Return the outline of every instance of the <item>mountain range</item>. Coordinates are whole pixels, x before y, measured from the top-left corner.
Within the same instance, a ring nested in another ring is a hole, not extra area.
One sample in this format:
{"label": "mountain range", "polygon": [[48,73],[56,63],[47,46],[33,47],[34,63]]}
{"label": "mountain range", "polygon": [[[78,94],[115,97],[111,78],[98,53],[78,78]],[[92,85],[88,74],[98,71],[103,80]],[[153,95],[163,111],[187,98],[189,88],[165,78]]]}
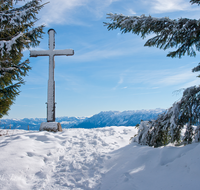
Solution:
{"label": "mountain range", "polygon": [[[29,129],[32,130],[39,130],[40,126],[40,125],[42,122],[46,122],[46,118],[25,118],[21,119],[1,119],[0,122],[0,128],[5,129],[5,128],[10,129],[8,128],[15,129],[22,129],[27,130],[29,125]],[[58,117],[57,119],[56,117],[56,122],[60,122],[62,126],[62,128],[69,128],[79,123],[84,121],[87,118],[85,117]]]}
{"label": "mountain range", "polygon": [[158,109],[150,110],[141,110],[125,111],[121,112],[117,111],[109,111],[101,112],[89,118],[87,118],[83,121],[71,127],[74,128],[93,128],[109,126],[134,126],[140,123],[141,120],[149,120],[156,119],[157,116],[165,111],[164,109],[156,108]]}
{"label": "mountain range", "polygon": [[[61,123],[63,129],[64,128],[95,128],[109,126],[134,126],[140,123],[141,120],[149,120],[156,119],[157,116],[165,111],[165,109],[164,109],[156,108],[158,109],[146,110],[142,110],[122,111],[124,112],[116,111],[104,111],[94,115],[90,117],[60,117],[56,118],[56,121]],[[40,125],[42,122],[46,122],[46,118],[26,118],[22,119],[1,119],[0,122],[0,128],[5,129],[5,128],[10,129],[8,128],[15,129],[23,129],[27,130],[29,125],[29,130],[39,130]]]}

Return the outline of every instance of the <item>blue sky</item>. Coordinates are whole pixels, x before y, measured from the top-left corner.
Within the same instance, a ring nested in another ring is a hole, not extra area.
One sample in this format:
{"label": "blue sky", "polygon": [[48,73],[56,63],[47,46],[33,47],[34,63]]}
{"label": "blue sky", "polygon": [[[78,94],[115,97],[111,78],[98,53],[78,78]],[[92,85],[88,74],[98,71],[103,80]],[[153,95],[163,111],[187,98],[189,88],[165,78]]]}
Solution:
{"label": "blue sky", "polygon": [[[180,89],[199,84],[200,79],[196,77],[199,73],[192,73],[190,70],[200,62],[199,53],[195,58],[186,56],[179,59],[166,57],[169,50],[166,51],[151,47],[144,47],[144,44],[147,39],[142,40],[139,36],[131,34],[121,34],[119,30],[108,31],[102,22],[110,22],[106,17],[106,13],[121,13],[125,15],[139,15],[143,14],[158,17],[163,17],[178,18],[183,17],[199,19],[200,15],[200,8],[196,5],[191,5],[188,0],[85,0],[50,0],[50,3],[45,6],[40,12],[38,16],[40,19],[37,24],[46,24],[45,32],[41,44],[33,50],[48,49],[48,29],[53,28],[57,33],[55,38],[56,44],[56,49],[74,49],[75,55],[68,57],[64,56],[55,58],[56,106],[56,117],[65,116],[90,116],[103,111],[118,110],[116,111],[133,110],[164,108],[169,108],[173,103],[181,98],[182,92]],[[47,86],[48,74],[48,57],[30,58],[32,69],[29,74],[25,79],[26,83],[21,88],[21,92],[12,106],[8,116],[3,118],[23,118],[46,117]],[[24,50],[24,59],[29,57],[29,50]]]}

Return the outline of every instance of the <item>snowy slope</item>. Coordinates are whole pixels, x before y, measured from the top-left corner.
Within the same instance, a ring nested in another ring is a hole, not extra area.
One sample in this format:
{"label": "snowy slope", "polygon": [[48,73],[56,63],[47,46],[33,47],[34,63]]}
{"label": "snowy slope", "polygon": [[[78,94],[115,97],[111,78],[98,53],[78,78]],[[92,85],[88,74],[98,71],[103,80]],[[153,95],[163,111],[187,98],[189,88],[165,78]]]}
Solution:
{"label": "snowy slope", "polygon": [[140,123],[141,120],[150,120],[154,119],[160,114],[166,110],[158,108],[157,109],[147,110],[134,110],[121,112],[117,111],[108,111],[102,112],[84,120],[84,121],[79,123],[74,126],[71,127],[73,128],[92,128],[110,126],[134,126]]}
{"label": "snowy slope", "polygon": [[133,143],[129,144],[129,138],[135,134],[137,129],[133,127],[104,127],[106,128],[86,129],[66,129],[60,133],[39,132],[19,130],[2,130],[0,134],[4,133],[11,134],[8,136],[0,136],[0,189],[3,190],[63,190],[63,189],[70,190],[177,190],[200,189],[199,177],[200,175],[200,143],[196,143],[183,147],[176,147],[170,146],[158,148],[143,146]]}

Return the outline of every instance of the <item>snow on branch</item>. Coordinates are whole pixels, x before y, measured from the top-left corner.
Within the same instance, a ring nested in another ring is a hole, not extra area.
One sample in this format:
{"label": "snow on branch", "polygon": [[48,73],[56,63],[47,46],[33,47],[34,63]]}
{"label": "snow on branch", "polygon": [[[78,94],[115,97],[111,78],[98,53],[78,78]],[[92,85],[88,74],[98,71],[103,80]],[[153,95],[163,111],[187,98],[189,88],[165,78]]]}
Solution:
{"label": "snow on branch", "polygon": [[2,25],[0,31],[0,32],[5,31],[5,28],[12,28],[18,26],[26,21],[26,23],[31,21],[31,19],[36,20],[37,20],[36,16],[34,15],[38,13],[38,12],[44,5],[45,4],[41,5],[40,2],[42,1],[38,0],[33,0],[27,3],[23,6],[19,8],[14,8],[9,10],[5,10],[0,12],[0,22]]}
{"label": "snow on branch", "polygon": [[180,57],[186,54],[186,53],[191,56],[195,56],[196,54],[193,46],[195,47],[196,51],[200,51],[200,42],[199,38],[200,28],[200,20],[190,19],[186,18],[174,19],[169,19],[168,17],[158,18],[143,15],[139,16],[125,16],[121,14],[117,14],[109,13],[107,18],[112,21],[109,23],[104,23],[108,30],[115,29],[119,28],[123,33],[131,32],[135,34],[139,35],[143,38],[152,33],[156,34],[156,36],[148,40],[145,44],[145,46],[155,46],[164,50],[170,48],[177,48],[177,50],[168,54],[167,56],[174,57]]}
{"label": "snow on branch", "polygon": [[10,40],[6,41],[4,40],[0,41],[0,53],[3,57],[4,51],[5,49],[8,54],[11,50],[14,43],[15,45],[17,43],[16,40],[24,35],[22,34],[24,33],[19,33],[18,35],[14,37]]}

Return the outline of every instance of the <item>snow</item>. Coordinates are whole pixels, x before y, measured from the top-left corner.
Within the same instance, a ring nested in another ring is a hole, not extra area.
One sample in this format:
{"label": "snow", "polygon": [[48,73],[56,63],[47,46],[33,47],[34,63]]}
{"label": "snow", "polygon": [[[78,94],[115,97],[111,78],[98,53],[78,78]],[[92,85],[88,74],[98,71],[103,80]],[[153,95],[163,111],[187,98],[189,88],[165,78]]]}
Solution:
{"label": "snow", "polygon": [[6,51],[7,53],[11,51],[12,47],[12,45],[17,43],[16,40],[24,35],[22,34],[24,33],[19,33],[18,35],[14,37],[10,40],[7,41],[3,40],[0,41],[0,52],[2,57],[3,55],[3,51],[4,45],[6,47]]}
{"label": "snow", "polygon": [[[26,6],[21,7],[21,8],[9,10],[10,11],[0,11],[0,21],[2,25],[0,32],[8,30],[7,32],[9,31],[8,28],[11,27],[9,28],[19,27],[19,24],[22,23],[29,12],[32,12],[35,8],[32,6],[39,3],[35,2],[30,2],[26,4]],[[11,50],[13,45],[17,43],[16,40],[24,35],[21,31],[20,33],[19,33],[11,39],[9,40],[1,40],[0,43],[0,52],[2,57],[5,52],[4,51],[4,46],[6,49],[6,53],[9,53]],[[2,22],[7,22],[9,23],[9,27],[7,23],[7,25]],[[36,9],[38,9],[37,6]],[[6,27],[4,26],[6,25]]]}
{"label": "snow", "polygon": [[200,143],[194,143],[190,145],[177,147],[170,145],[165,147],[155,148],[139,145],[135,143],[129,144],[129,139],[137,133],[136,127],[113,127],[89,129],[64,129],[63,132],[53,133],[45,131],[38,132],[34,131],[16,130],[1,130],[0,133],[5,135],[0,136],[0,190],[27,190],[31,189],[60,190],[64,189],[69,190],[152,190],[177,190],[200,189],[199,177],[200,175]]}

